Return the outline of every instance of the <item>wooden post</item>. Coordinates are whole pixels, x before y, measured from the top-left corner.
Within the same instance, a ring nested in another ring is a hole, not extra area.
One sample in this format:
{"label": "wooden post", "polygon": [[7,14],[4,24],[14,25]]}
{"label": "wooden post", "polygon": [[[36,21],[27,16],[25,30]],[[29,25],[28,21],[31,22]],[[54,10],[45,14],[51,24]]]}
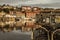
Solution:
{"label": "wooden post", "polygon": [[34,40],[34,28],[30,28],[32,29],[31,36],[31,40]]}
{"label": "wooden post", "polygon": [[53,32],[51,35],[51,40],[53,40]]}
{"label": "wooden post", "polygon": [[31,40],[35,39],[33,37],[33,32],[32,30],[31,36]]}
{"label": "wooden post", "polygon": [[16,27],[14,27],[14,30],[16,30]]}
{"label": "wooden post", "polygon": [[50,40],[50,36],[48,31],[48,40]]}
{"label": "wooden post", "polygon": [[24,26],[23,26],[21,31],[24,32],[24,28],[25,30]]}

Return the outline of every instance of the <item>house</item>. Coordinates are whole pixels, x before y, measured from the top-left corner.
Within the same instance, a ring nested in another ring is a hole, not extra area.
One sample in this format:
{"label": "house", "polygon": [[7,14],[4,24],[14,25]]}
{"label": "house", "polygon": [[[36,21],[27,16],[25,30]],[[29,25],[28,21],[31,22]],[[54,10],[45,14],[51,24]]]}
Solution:
{"label": "house", "polygon": [[32,11],[32,10],[31,6],[22,6],[21,9],[22,13],[23,11],[28,12]]}

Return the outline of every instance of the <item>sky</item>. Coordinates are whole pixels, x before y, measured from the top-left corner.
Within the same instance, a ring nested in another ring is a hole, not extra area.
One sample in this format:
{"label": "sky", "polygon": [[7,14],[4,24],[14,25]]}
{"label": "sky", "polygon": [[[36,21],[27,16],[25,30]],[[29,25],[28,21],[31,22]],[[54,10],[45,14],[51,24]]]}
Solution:
{"label": "sky", "polygon": [[[57,6],[60,6],[60,0],[0,0],[0,5],[2,5],[2,4],[9,4],[9,5],[35,5],[35,4],[43,4],[44,5],[44,4],[47,5],[48,3],[50,6],[52,4],[56,6],[55,4],[57,3],[57,4],[59,4],[59,5],[57,5]],[[56,3],[54,4],[54,3]]]}
{"label": "sky", "polygon": [[24,4],[29,4],[27,5],[32,4],[44,4],[55,3],[59,2],[60,4],[60,0],[0,0],[0,4],[9,4],[13,5]]}

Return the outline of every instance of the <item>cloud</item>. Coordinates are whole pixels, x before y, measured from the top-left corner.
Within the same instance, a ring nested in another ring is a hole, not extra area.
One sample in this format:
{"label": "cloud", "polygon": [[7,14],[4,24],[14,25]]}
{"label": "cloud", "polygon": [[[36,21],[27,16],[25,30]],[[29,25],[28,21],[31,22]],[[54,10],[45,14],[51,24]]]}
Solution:
{"label": "cloud", "polygon": [[11,5],[27,5],[38,4],[49,4],[56,3],[60,3],[60,0],[31,0],[27,1],[17,1]]}
{"label": "cloud", "polygon": [[5,4],[16,5],[26,5],[37,4],[47,4],[59,2],[60,4],[60,0],[0,0],[0,4]]}
{"label": "cloud", "polygon": [[26,5],[35,4],[46,4],[52,2],[49,0],[28,0],[30,1],[22,2],[15,3],[16,5],[19,4],[28,4]]}

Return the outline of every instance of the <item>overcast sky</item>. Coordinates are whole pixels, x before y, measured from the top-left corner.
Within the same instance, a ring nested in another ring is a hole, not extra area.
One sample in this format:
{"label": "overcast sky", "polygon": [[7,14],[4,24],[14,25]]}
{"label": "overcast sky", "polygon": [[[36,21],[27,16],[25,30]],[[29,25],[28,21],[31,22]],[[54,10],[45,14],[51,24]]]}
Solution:
{"label": "overcast sky", "polygon": [[[55,3],[59,4],[58,6],[60,6],[60,2],[60,0],[0,0],[0,4],[5,4],[16,5],[23,5],[21,4],[26,5],[30,5],[41,4],[46,4],[44,5],[49,4],[51,5],[52,3],[54,6],[54,3],[57,4]],[[57,5],[55,5],[55,6],[56,6]]]}
{"label": "overcast sky", "polygon": [[53,3],[59,2],[60,4],[60,0],[0,0],[0,4],[9,4],[13,5],[24,4],[42,4]]}

